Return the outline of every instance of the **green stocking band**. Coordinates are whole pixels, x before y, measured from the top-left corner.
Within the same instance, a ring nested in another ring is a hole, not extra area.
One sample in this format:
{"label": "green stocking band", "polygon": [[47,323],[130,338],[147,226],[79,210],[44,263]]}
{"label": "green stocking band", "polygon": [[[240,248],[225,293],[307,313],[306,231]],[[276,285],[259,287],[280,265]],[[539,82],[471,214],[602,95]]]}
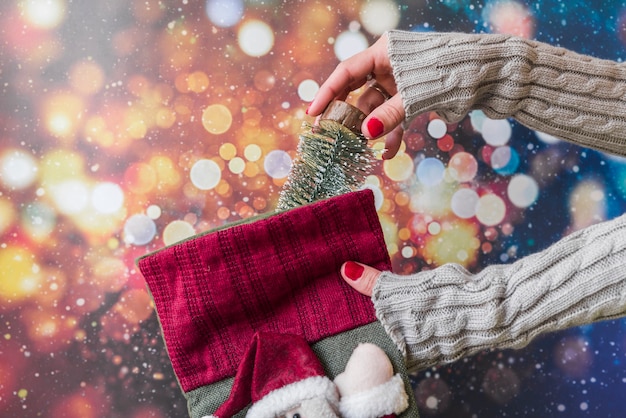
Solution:
{"label": "green stocking band", "polygon": [[[333,379],[340,373],[344,371],[347,362],[352,352],[359,343],[370,342],[382,348],[390,359],[394,367],[394,371],[403,377],[406,392],[409,396],[409,408],[397,417],[402,418],[419,418],[414,397],[406,371],[403,358],[378,321],[370,324],[326,338],[312,345],[313,350],[323,365],[328,377]],[[192,418],[200,418],[211,415],[228,398],[234,378],[228,378],[221,381],[192,390],[184,394],[188,403],[189,413]],[[233,417],[237,418],[244,418],[247,409],[245,409]]]}

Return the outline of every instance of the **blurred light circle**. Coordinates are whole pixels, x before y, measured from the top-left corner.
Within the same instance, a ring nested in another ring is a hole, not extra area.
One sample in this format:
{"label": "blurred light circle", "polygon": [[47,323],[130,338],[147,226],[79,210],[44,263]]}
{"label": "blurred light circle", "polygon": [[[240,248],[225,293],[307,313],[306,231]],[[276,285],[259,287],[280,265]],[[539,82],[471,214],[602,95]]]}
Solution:
{"label": "blurred light circle", "polygon": [[476,213],[477,204],[479,200],[479,197],[476,191],[468,188],[463,188],[455,192],[452,197],[450,206],[454,214],[460,218],[465,219],[473,217]]}
{"label": "blurred light circle", "polygon": [[221,134],[227,131],[231,127],[232,121],[232,115],[230,111],[226,106],[219,104],[211,105],[205,108],[202,115],[202,122],[203,126],[209,133],[216,134]]}
{"label": "blurred light circle", "polygon": [[244,171],[245,167],[245,163],[243,159],[239,157],[235,157],[229,161],[228,166],[230,171],[235,174],[240,174]]}
{"label": "blurred light circle", "polygon": [[291,158],[287,152],[280,150],[273,150],[268,153],[265,158],[264,163],[264,170],[270,177],[278,179],[279,178],[283,178],[288,175],[292,165],[292,161]]}
{"label": "blurred light circle", "polygon": [[235,157],[237,153],[237,150],[235,145],[231,143],[225,143],[220,146],[219,151],[218,151],[221,158],[228,161]]}
{"label": "blurred light circle", "polygon": [[505,404],[518,395],[521,386],[521,382],[515,371],[509,368],[494,366],[487,370],[484,376],[481,387],[486,396],[498,404],[503,405]]}
{"label": "blurred light circle", "polygon": [[4,245],[0,247],[0,300],[11,302],[15,302],[23,300],[40,292],[41,280],[36,273],[37,269],[36,262],[34,254],[24,248],[9,245],[8,247]]}
{"label": "blurred light circle", "polygon": [[[554,348],[553,359],[554,364],[567,376],[571,378],[583,378],[589,375],[591,367],[594,361],[594,357],[593,350],[589,350],[590,342],[588,338],[584,336],[571,335],[566,337]],[[581,410],[587,409],[587,405],[581,402]]]}
{"label": "blurred light circle", "polygon": [[451,158],[448,164],[448,169],[450,174],[453,179],[459,182],[467,182],[472,180],[476,175],[478,168],[478,164],[475,158],[472,154],[465,152],[456,152]]}
{"label": "blurred light circle", "polygon": [[150,205],[146,210],[146,215],[152,219],[157,219],[161,216],[162,212],[161,208],[157,205]]}
{"label": "blurred light circle", "polygon": [[452,397],[451,390],[444,380],[430,376],[421,380],[415,389],[415,395],[417,404],[420,411],[425,411],[426,414],[430,415],[445,414],[445,412],[449,407]]}
{"label": "blurred light circle", "polygon": [[417,168],[417,177],[420,182],[426,186],[431,187],[437,185],[442,181],[444,174],[445,168],[443,163],[439,159],[435,158],[426,158],[420,162]]}
{"label": "blurred light circle", "polygon": [[189,223],[181,220],[177,220],[172,222],[166,226],[163,232],[163,241],[165,245],[170,245],[193,236],[195,233],[193,226]]}
{"label": "blurred light circle", "polygon": [[493,169],[497,170],[502,168],[508,164],[511,157],[510,147],[503,146],[495,149],[492,153],[490,157],[490,163]]}
{"label": "blurred light circle", "polygon": [[124,202],[124,193],[120,186],[114,183],[104,182],[95,186],[92,192],[91,199],[92,205],[98,212],[106,214],[114,213],[121,209]]}
{"label": "blurred light circle", "polygon": [[12,226],[15,220],[16,214],[15,209],[11,201],[0,196],[0,236],[10,227]]}
{"label": "blurred light circle", "polygon": [[254,77],[254,84],[257,89],[263,92],[266,92],[270,90],[274,87],[276,82],[276,78],[273,73],[266,70],[260,70]]}
{"label": "blurred light circle", "polygon": [[511,179],[507,189],[507,193],[510,200],[515,206],[522,208],[530,207],[536,200],[539,193],[539,188],[537,182],[530,176],[523,174],[518,174]]}
{"label": "blurred light circle", "polygon": [[539,139],[543,142],[550,145],[555,144],[561,141],[560,139],[552,135],[537,131],[534,132],[538,139]]}
{"label": "blurred light circle", "polygon": [[383,204],[384,200],[384,195],[380,188],[374,184],[368,183],[361,187],[361,191],[363,189],[368,189],[372,190],[374,197],[374,201],[376,210],[380,210]]}
{"label": "blurred light circle", "polygon": [[127,244],[138,245],[136,246],[144,245],[153,240],[156,234],[156,225],[152,219],[146,215],[140,214],[135,214],[127,219],[124,226],[124,240]]}
{"label": "blurred light circle", "polygon": [[65,14],[65,2],[61,0],[26,0],[19,3],[22,9],[24,18],[34,26],[43,29],[52,29],[59,25],[63,19]]}
{"label": "blurred light circle", "polygon": [[401,253],[404,258],[411,258],[415,256],[415,250],[413,247],[409,246],[406,246],[402,248]]}
{"label": "blurred light circle", "polygon": [[515,150],[508,146],[502,146],[495,149],[491,155],[490,160],[492,167],[498,174],[505,175],[510,175],[516,172],[519,166],[520,160],[518,153]]}
{"label": "blurred light circle", "polygon": [[385,160],[383,163],[383,170],[386,176],[391,180],[397,182],[405,181],[413,175],[414,169],[414,163],[410,155],[405,153],[399,153],[391,160]]}
{"label": "blurred light circle", "polygon": [[71,134],[73,129],[72,122],[71,118],[65,113],[61,110],[57,110],[59,111],[49,113],[47,119],[46,124],[49,130],[53,135],[63,137]]}
{"label": "blurred light circle", "polygon": [[157,186],[158,178],[158,174],[154,167],[149,164],[140,162],[131,165],[127,168],[124,174],[125,185],[131,192],[142,194],[147,193]]}
{"label": "blurred light circle", "polygon": [[334,52],[337,58],[342,61],[368,48],[369,45],[366,37],[361,32],[353,31],[345,31],[340,34],[335,41],[334,46]]}
{"label": "blurred light circle", "polygon": [[469,113],[470,118],[470,121],[473,128],[476,132],[482,132],[482,127],[484,122],[487,118],[483,111],[479,110],[474,110]]}
{"label": "blurred light circle", "polygon": [[44,203],[34,202],[31,204],[27,205],[22,214],[22,220],[24,229],[33,237],[36,239],[41,239],[49,236],[54,231],[56,224],[56,213],[53,208]]}
{"label": "blurred light circle", "polygon": [[[147,291],[142,288],[126,290],[111,310],[115,312],[119,312],[122,317],[126,320],[128,324],[138,324],[147,319],[152,314],[151,303],[151,298]],[[133,414],[133,418],[138,416]]]}
{"label": "blurred light circle", "polygon": [[365,184],[373,185],[374,186],[380,188],[381,184],[381,181],[379,177],[375,175],[371,174],[366,177]]}
{"label": "blurred light circle", "polygon": [[373,35],[380,35],[389,30],[396,28],[400,20],[400,14],[398,6],[394,1],[388,0],[374,0],[364,3],[360,13],[360,19],[365,29]]}
{"label": "blurred light circle", "polygon": [[244,5],[242,0],[207,0],[205,9],[207,16],[212,23],[220,27],[231,27],[238,23],[242,18],[244,11]]}
{"label": "blurred light circle", "polygon": [[13,189],[23,189],[31,185],[36,180],[38,168],[35,159],[30,155],[19,150],[12,150],[4,153],[0,160],[0,181],[7,187]]}
{"label": "blurred light circle", "polygon": [[509,142],[512,132],[511,126],[508,120],[504,119],[498,119],[496,120],[487,118],[483,121],[481,133],[486,143],[492,146],[503,146]]}
{"label": "blurred light circle", "polygon": [[487,194],[480,197],[476,206],[476,217],[483,225],[492,226],[499,224],[504,219],[506,212],[506,206],[503,200],[499,196],[492,194]]}
{"label": "blurred light circle", "polygon": [[217,163],[208,159],[202,159],[194,163],[190,171],[190,180],[194,186],[201,190],[210,190],[217,186],[217,185],[221,179],[221,170]]}
{"label": "blurred light circle", "polygon": [[246,146],[244,150],[244,157],[249,161],[258,161],[262,155],[262,151],[260,147],[256,144],[251,144],[247,146]]}
{"label": "blurred light circle", "polygon": [[445,135],[437,140],[437,147],[442,151],[447,152],[453,149],[455,145],[455,144],[454,140],[452,136],[448,134],[445,134]]}
{"label": "blurred light circle", "polygon": [[195,71],[187,76],[187,85],[189,90],[196,93],[200,93],[205,91],[209,86],[209,78],[207,74],[201,71]]}
{"label": "blurred light circle", "polygon": [[443,120],[439,119],[434,119],[429,122],[427,127],[427,131],[430,136],[435,139],[439,139],[446,135],[447,131],[447,125]]}
{"label": "blurred light circle", "polygon": [[441,231],[441,224],[438,222],[432,222],[428,224],[428,232],[432,235],[436,235],[440,233]]}
{"label": "blurred light circle", "polygon": [[272,28],[264,22],[257,20],[249,20],[240,27],[238,34],[238,43],[243,52],[252,57],[259,57],[267,54],[272,48],[274,44],[274,36]]}
{"label": "blurred light circle", "polygon": [[103,69],[95,62],[87,60],[80,61],[73,65],[68,76],[68,80],[74,89],[83,94],[89,95],[97,93],[102,87],[104,85],[105,77]]}
{"label": "blurred light circle", "polygon": [[494,33],[509,34],[528,39],[533,38],[535,22],[534,17],[530,10],[520,2],[513,0],[499,1],[488,2],[486,6],[483,10],[483,19],[491,25]]}
{"label": "blurred light circle", "polygon": [[313,80],[308,79],[302,81],[298,86],[298,95],[300,99],[306,102],[312,101],[316,94],[319,89],[318,83]]}
{"label": "blurred light circle", "polygon": [[80,212],[85,209],[89,201],[89,191],[87,186],[83,181],[77,180],[69,180],[53,186],[51,191],[53,199],[59,211],[65,214],[75,214]]}

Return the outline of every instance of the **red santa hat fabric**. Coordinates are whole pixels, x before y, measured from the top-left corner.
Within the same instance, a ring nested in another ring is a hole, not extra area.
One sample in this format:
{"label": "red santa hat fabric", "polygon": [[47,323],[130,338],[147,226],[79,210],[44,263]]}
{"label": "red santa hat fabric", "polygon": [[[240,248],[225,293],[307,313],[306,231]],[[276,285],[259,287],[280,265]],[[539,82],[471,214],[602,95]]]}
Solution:
{"label": "red santa hat fabric", "polygon": [[310,347],[301,336],[261,332],[255,335],[237,371],[230,397],[210,418],[230,418],[252,402],[252,406],[247,413],[246,418],[273,418],[297,406],[307,399],[324,398],[334,409],[338,409],[339,397],[336,387],[332,381],[326,377],[323,367]]}

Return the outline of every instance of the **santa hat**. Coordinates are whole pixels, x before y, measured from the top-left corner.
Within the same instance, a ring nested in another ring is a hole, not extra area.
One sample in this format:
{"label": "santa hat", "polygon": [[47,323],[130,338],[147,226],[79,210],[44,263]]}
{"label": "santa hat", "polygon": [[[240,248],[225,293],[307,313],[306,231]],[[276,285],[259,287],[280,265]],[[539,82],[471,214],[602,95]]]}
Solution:
{"label": "santa hat", "polygon": [[297,406],[307,399],[324,398],[336,410],[338,409],[339,397],[335,384],[326,376],[322,366],[315,354],[303,338],[295,335],[260,332],[255,334],[238,368],[229,398],[208,418],[230,418],[251,403],[251,407],[247,413],[246,418],[272,418]]}

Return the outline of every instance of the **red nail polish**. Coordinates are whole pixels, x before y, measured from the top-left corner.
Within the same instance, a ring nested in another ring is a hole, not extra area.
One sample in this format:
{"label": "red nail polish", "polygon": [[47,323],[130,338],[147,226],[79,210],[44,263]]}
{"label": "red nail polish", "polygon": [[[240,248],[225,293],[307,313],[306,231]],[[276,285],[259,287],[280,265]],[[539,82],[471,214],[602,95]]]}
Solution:
{"label": "red nail polish", "polygon": [[372,117],[367,123],[367,127],[369,132],[373,139],[378,137],[382,134],[384,130],[384,126],[382,122],[378,119],[374,117]]}
{"label": "red nail polish", "polygon": [[347,261],[345,265],[344,270],[345,275],[350,279],[354,281],[360,279],[364,271],[364,267],[361,265],[351,261]]}
{"label": "red nail polish", "polygon": [[305,112],[307,115],[308,115],[310,107],[311,107],[312,103],[310,103]]}

